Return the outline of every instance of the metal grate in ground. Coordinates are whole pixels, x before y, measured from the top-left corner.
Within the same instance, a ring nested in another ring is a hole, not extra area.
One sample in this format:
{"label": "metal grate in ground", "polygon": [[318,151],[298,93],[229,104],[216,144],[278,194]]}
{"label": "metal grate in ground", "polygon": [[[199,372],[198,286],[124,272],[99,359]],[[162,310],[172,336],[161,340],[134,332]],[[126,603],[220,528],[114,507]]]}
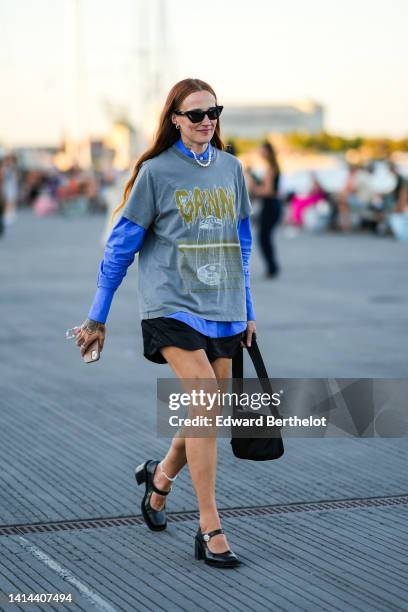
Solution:
{"label": "metal grate in ground", "polygon": [[[397,505],[408,505],[408,494],[404,495],[367,498],[359,498],[298,503],[220,509],[219,513],[222,518],[253,517],[259,516],[305,512],[334,511],[334,510],[390,506]],[[140,525],[145,522],[141,514],[122,517],[100,518],[85,520],[62,521],[0,526],[0,536],[20,535],[24,534],[57,532],[69,530],[96,529],[94,528]],[[169,522],[183,522],[198,519],[198,511],[184,511],[167,514]]]}

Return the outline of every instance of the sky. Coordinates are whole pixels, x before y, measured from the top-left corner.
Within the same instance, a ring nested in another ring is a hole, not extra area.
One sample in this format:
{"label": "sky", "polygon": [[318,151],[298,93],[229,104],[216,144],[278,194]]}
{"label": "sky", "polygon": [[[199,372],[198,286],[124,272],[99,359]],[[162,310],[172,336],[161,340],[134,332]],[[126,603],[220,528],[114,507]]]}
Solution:
{"label": "sky", "polygon": [[[151,67],[158,67],[164,92],[157,102],[162,104],[168,90],[176,81],[189,76],[198,77],[210,83],[217,93],[218,101],[223,104],[290,102],[300,100],[313,100],[325,105],[326,129],[335,133],[398,137],[408,137],[408,0],[219,0],[114,0],[0,0],[1,45],[0,50],[1,89],[0,144],[10,145],[57,144],[65,133],[86,133],[98,138],[105,133],[112,117],[112,108],[125,108],[135,121],[144,121],[146,88],[151,81],[143,70],[141,51],[156,46],[159,60],[151,59]],[[75,18],[75,4],[79,7],[79,29]],[[166,28],[159,30],[165,14]]]}

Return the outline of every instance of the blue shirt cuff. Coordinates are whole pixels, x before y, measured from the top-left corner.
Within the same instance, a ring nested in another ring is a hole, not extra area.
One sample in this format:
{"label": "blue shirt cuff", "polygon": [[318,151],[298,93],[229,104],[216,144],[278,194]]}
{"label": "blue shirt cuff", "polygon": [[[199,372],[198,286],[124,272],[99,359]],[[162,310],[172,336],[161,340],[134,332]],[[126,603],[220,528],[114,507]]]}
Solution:
{"label": "blue shirt cuff", "polygon": [[96,293],[87,318],[97,321],[101,323],[105,323],[107,319],[109,311],[115,291],[114,289],[107,288],[103,287],[99,287]]}

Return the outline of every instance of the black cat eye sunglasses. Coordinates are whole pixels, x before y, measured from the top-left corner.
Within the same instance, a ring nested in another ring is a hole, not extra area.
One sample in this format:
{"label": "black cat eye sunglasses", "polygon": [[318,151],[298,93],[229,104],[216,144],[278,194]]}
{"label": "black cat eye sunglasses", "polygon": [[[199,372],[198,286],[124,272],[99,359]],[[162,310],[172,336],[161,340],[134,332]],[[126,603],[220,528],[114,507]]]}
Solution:
{"label": "black cat eye sunglasses", "polygon": [[208,108],[207,111],[205,111],[199,109],[195,109],[183,112],[181,111],[174,111],[175,114],[179,116],[187,116],[189,120],[193,123],[197,123],[202,122],[206,114],[210,120],[214,120],[219,118],[224,107],[220,105]]}

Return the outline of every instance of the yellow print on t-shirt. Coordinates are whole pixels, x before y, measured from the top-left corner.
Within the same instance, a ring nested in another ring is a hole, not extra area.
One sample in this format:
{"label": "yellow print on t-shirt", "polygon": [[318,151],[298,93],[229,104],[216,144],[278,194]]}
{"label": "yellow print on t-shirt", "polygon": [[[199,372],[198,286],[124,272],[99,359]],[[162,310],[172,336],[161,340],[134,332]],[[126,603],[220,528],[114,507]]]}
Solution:
{"label": "yellow print on t-shirt", "polygon": [[211,216],[215,217],[225,222],[235,223],[235,191],[230,187],[215,187],[212,190],[208,188],[203,190],[196,187],[192,190],[181,189],[174,192],[175,200],[177,208],[181,217],[185,223],[191,224]]}

